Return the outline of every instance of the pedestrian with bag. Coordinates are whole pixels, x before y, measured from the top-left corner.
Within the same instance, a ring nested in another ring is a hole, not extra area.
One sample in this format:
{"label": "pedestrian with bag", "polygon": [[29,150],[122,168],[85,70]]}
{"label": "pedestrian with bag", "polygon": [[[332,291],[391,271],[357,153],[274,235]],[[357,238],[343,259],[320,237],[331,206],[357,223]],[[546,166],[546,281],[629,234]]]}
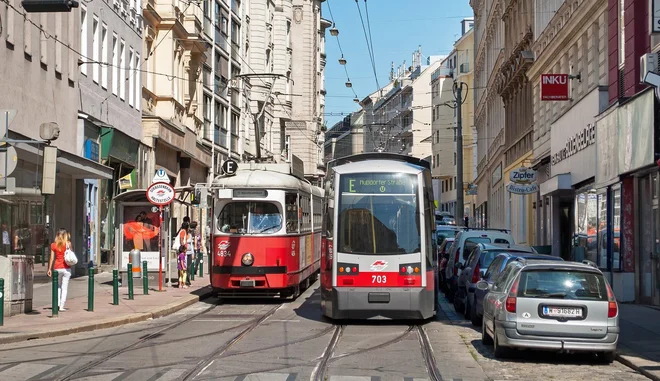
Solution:
{"label": "pedestrian with bag", "polygon": [[58,272],[58,303],[59,311],[66,311],[65,304],[67,296],[69,280],[71,276],[71,267],[78,263],[72,247],[70,233],[65,229],[62,228],[57,231],[55,240],[50,247],[50,259],[47,274],[50,278],[53,270]]}

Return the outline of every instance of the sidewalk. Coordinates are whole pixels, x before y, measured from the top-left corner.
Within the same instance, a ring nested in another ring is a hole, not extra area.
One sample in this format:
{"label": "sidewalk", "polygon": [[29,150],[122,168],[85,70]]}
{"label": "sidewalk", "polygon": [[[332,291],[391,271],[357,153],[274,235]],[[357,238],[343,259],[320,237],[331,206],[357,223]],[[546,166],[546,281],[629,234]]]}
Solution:
{"label": "sidewalk", "polygon": [[192,286],[186,289],[164,287],[162,293],[150,288],[148,296],[143,294],[141,278],[134,278],[134,300],[128,300],[128,290],[126,286],[119,288],[119,305],[113,305],[112,284],[112,273],[95,274],[95,289],[94,312],[87,311],[88,303],[87,293],[88,285],[88,276],[73,278],[69,282],[66,311],[60,311],[57,318],[52,317],[51,304],[52,293],[51,283],[34,285],[33,304],[33,312],[4,318],[4,325],[0,327],[0,344],[23,341],[29,339],[46,338],[113,327],[145,320],[158,318],[171,314],[210,296],[211,292],[208,276],[200,277],[196,276]]}
{"label": "sidewalk", "polygon": [[654,380],[660,381],[660,323],[660,310],[636,304],[619,304],[619,323],[621,330],[617,354],[617,359],[621,362]]}

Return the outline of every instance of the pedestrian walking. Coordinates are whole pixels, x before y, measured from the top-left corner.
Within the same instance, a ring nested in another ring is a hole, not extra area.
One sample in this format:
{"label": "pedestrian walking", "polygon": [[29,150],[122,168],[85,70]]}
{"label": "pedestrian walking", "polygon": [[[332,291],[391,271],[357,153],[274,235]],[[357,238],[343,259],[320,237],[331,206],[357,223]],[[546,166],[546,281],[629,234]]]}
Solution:
{"label": "pedestrian walking", "polygon": [[58,301],[59,311],[66,311],[65,304],[67,296],[69,280],[71,276],[71,272],[70,268],[65,261],[65,253],[67,249],[72,249],[70,233],[65,229],[59,229],[56,234],[55,240],[50,247],[50,259],[47,274],[50,278],[53,270],[58,271]]}
{"label": "pedestrian walking", "polygon": [[186,284],[187,269],[186,254],[186,245],[180,245],[178,252],[177,262],[178,264],[177,266],[179,274],[179,279],[178,288],[189,288]]}
{"label": "pedestrian walking", "polygon": [[196,222],[192,222],[186,230],[186,237],[185,241],[186,249],[186,256],[187,264],[190,264],[187,268],[187,278],[186,285],[191,286],[191,273],[194,269],[193,263],[196,244],[195,246],[195,235],[194,230],[192,226],[194,223],[196,227]]}

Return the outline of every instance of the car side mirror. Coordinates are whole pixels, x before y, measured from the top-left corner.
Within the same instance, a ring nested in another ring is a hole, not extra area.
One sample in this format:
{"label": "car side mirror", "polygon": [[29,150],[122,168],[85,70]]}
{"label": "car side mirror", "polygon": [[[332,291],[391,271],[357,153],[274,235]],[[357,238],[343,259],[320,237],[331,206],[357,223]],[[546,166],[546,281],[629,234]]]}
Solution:
{"label": "car side mirror", "polygon": [[487,282],[483,280],[480,281],[476,283],[476,288],[479,290],[484,291],[488,291],[491,289],[491,285]]}

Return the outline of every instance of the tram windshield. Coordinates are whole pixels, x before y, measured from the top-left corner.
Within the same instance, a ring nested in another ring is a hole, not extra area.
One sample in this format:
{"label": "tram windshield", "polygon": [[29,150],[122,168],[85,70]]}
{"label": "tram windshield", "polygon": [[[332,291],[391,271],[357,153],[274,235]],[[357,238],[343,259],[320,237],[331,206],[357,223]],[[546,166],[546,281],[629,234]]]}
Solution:
{"label": "tram windshield", "polygon": [[267,202],[233,202],[224,206],[218,217],[218,225],[223,233],[246,234],[273,234],[279,232],[282,226],[282,217],[278,208],[275,204]]}
{"label": "tram windshield", "polygon": [[362,173],[342,175],[340,180],[338,218],[338,248],[342,253],[380,255],[417,253],[421,251],[420,215],[418,206],[417,175],[391,173]]}

